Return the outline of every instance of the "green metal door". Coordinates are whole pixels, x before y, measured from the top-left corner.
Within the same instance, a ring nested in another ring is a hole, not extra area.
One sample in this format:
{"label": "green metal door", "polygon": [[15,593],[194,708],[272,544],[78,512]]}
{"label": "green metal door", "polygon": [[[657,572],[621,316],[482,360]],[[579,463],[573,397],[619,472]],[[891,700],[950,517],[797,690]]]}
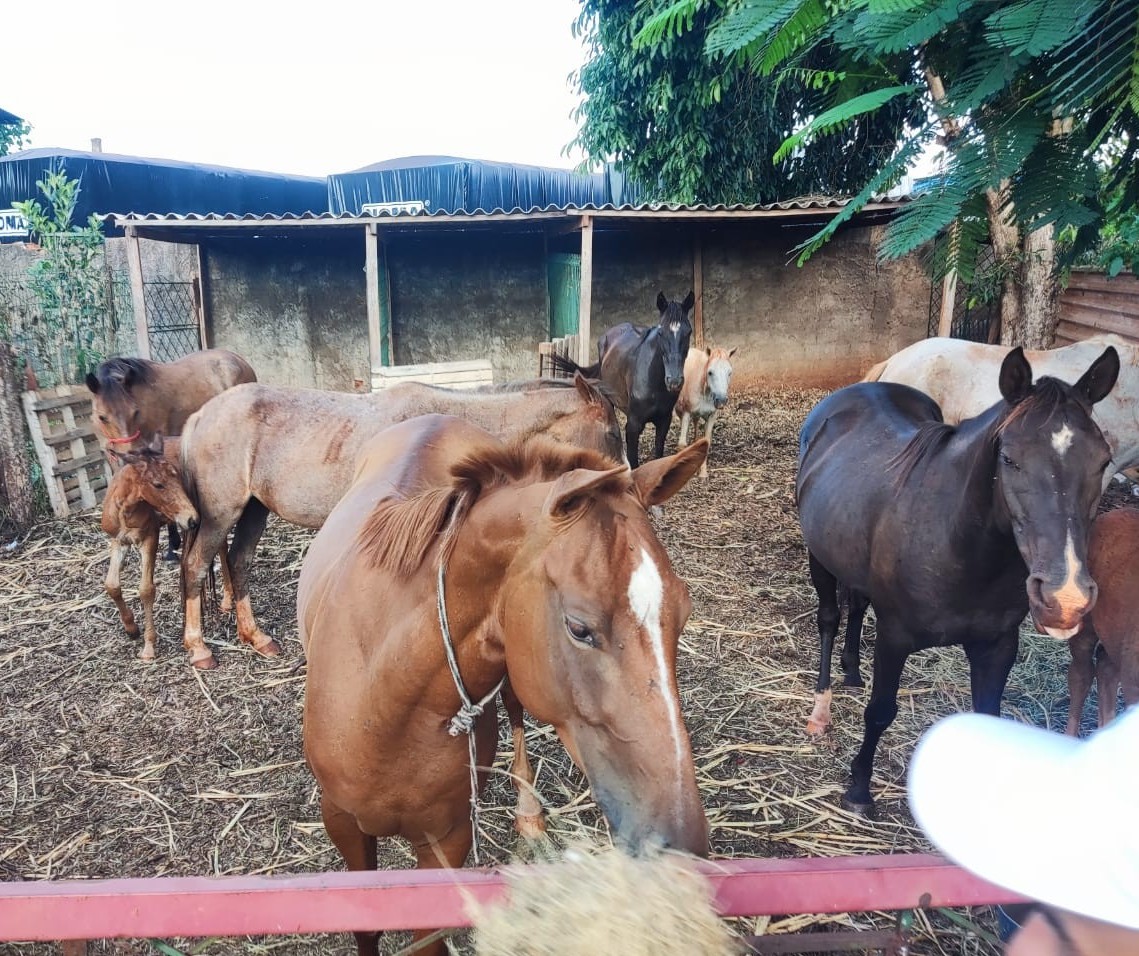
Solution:
{"label": "green metal door", "polygon": [[572,335],[578,333],[581,275],[581,262],[579,253],[553,253],[548,256],[547,267],[549,303],[550,314],[549,321],[551,339]]}

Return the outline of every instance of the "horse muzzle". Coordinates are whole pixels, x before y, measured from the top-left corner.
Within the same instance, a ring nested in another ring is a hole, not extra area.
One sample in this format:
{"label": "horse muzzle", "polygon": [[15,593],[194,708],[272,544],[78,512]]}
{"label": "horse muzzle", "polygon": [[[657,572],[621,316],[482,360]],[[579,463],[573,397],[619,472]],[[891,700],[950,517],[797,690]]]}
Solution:
{"label": "horse muzzle", "polygon": [[178,528],[183,532],[196,530],[200,524],[199,514],[195,511],[182,512],[173,519]]}
{"label": "horse muzzle", "polygon": [[1099,590],[1094,581],[1084,572],[1080,581],[1075,575],[1071,575],[1058,587],[1050,586],[1041,574],[1031,574],[1027,582],[1030,611],[1034,624],[1040,632],[1059,640],[1067,640],[1075,636],[1081,628],[1084,617],[1094,608]]}
{"label": "horse muzzle", "polygon": [[719,410],[725,407],[728,403],[727,397],[713,397],[713,404],[715,409]]}
{"label": "horse muzzle", "polygon": [[609,823],[618,844],[634,855],[646,854],[661,849],[679,850],[700,857],[707,857],[709,852],[708,824],[698,799],[693,802],[682,800],[656,812],[651,804],[624,799],[595,786],[594,791],[598,804]]}
{"label": "horse muzzle", "polygon": [[682,389],[684,378],[682,377],[677,378],[667,377],[665,379],[665,383],[667,390],[671,393],[677,393]]}

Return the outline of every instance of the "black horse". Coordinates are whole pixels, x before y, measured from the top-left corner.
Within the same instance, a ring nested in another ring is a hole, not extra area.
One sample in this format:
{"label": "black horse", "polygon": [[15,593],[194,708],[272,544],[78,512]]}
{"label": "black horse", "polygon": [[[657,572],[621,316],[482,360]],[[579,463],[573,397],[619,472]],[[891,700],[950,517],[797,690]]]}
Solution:
{"label": "black horse", "polygon": [[598,340],[599,362],[585,368],[561,356],[553,356],[554,367],[570,374],[579,371],[588,378],[600,378],[626,416],[626,445],[630,467],[639,466],[639,439],[649,421],[655,426],[654,458],[663,457],[666,434],[671,424],[673,410],[683,382],[683,370],[690,343],[692,328],[688,315],[695,302],[695,294],[691,290],[681,304],[668,300],[663,292],[659,292],[656,302],[661,318],[656,326],[644,327],[624,323],[606,331]]}
{"label": "black horse", "polygon": [[861,383],[837,391],[814,407],[802,428],[796,495],[812,580],[819,597],[818,622],[822,656],[812,725],[820,731],[830,723],[830,659],[839,620],[835,579],[850,585],[859,613],[868,598],[878,615],[871,695],[865,714],[865,736],[852,765],[852,779],[843,803],[860,813],[873,810],[870,782],[877,741],[898,713],[896,699],[902,669],[909,653],[932,646],[963,645],[969,662],[974,710],[995,715],[1017,651],[1019,626],[1029,609],[1039,630],[1061,640],[1071,637],[1095,602],[1096,588],[1086,569],[1086,542],[1111,451],[1091,416],[1091,406],[1109,394],[1119,372],[1119,356],[1109,346],[1074,386],[1046,376],[1033,385],[1032,370],[1021,349],[1010,351],[999,372],[1002,400],[983,414],[954,426],[944,425],[938,404],[919,391],[897,384]]}

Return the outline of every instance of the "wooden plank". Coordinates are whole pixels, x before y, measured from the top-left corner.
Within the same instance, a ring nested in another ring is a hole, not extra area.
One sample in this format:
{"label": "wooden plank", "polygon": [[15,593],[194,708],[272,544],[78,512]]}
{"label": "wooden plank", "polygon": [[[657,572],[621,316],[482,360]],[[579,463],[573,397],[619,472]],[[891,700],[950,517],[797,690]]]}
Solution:
{"label": "wooden plank", "polygon": [[[80,499],[84,508],[94,508],[96,503],[95,495],[88,478],[86,464],[92,464],[102,459],[103,455],[101,451],[96,455],[88,455],[83,438],[78,436],[69,443],[73,462],[68,466],[69,470],[75,471],[80,491]],[[67,405],[62,409],[64,425],[68,431],[76,431],[76,425],[73,407]]]}
{"label": "wooden plank", "polygon": [[693,323],[693,344],[698,348],[704,348],[705,342],[703,315],[703,273],[702,250],[702,234],[698,228],[695,233],[693,245],[693,288],[694,294]]}
{"label": "wooden plank", "polygon": [[67,517],[69,510],[66,494],[62,482],[52,474],[51,470],[55,460],[54,450],[45,442],[39,415],[35,409],[37,392],[24,392],[21,396],[29,429],[45,478],[45,482],[53,512],[58,517]]}
{"label": "wooden plank", "polygon": [[46,442],[50,445],[54,446],[68,443],[77,438],[80,439],[95,438],[96,434],[91,424],[87,424],[78,426],[72,430],[59,433],[48,434],[44,436]]}
{"label": "wooden plank", "polygon": [[376,223],[367,223],[365,230],[365,255],[366,311],[370,369],[376,370],[382,367],[380,296],[379,275],[379,239]]}
{"label": "wooden plank", "polygon": [[[94,453],[86,454],[52,466],[51,474],[55,476],[73,475],[78,477],[81,488],[87,480],[85,471],[87,466],[101,462],[106,458],[101,450]],[[93,507],[97,503],[93,500],[84,507]]]}
{"label": "wooden plank", "polygon": [[137,349],[140,357],[147,359],[151,358],[145,302],[144,282],[138,236],[133,227],[128,226],[126,230],[127,244],[127,256],[130,278],[132,302],[135,321]]}
{"label": "wooden plank", "polygon": [[[11,882],[0,884],[0,940],[54,940],[64,931],[72,938],[146,938],[263,935],[372,930],[384,931],[471,926],[471,903],[483,906],[502,900],[520,867],[498,869],[408,870],[294,875]],[[834,913],[1012,903],[1024,898],[986,882],[934,855],[893,855],[807,859],[731,859],[696,864],[707,879],[716,910],[724,917],[806,913]]]}
{"label": "wooden plank", "polygon": [[582,365],[589,365],[589,345],[592,336],[591,327],[592,280],[593,262],[593,219],[589,216],[581,216],[581,250],[578,334],[579,338],[577,362]]}
{"label": "wooden plank", "polygon": [[[52,410],[70,406],[82,405],[91,403],[91,396],[85,386],[80,389],[63,394],[53,395],[47,398],[34,398],[34,411],[39,412]],[[38,396],[46,394],[45,392],[30,392],[31,395]]]}
{"label": "wooden plank", "polygon": [[1102,273],[1077,271],[1072,273],[1067,288],[1072,290],[1079,289],[1093,290],[1130,295],[1139,295],[1139,279],[1133,275],[1122,274],[1115,277],[1110,277]]}
{"label": "wooden plank", "polygon": [[1073,325],[1079,325],[1094,331],[1118,334],[1126,338],[1136,338],[1139,331],[1134,324],[1125,318],[1116,314],[1090,309],[1081,308],[1068,303],[1061,303],[1060,318]]}
{"label": "wooden plank", "polygon": [[1133,294],[1109,294],[1101,291],[1080,289],[1065,291],[1061,301],[1068,303],[1132,317],[1139,322],[1139,289]]}
{"label": "wooden plank", "polygon": [[197,268],[197,274],[195,278],[195,291],[199,313],[200,348],[207,349],[211,347],[211,338],[209,334],[210,324],[207,305],[207,296],[208,292],[206,266],[206,260],[200,243],[195,243],[195,256]]}

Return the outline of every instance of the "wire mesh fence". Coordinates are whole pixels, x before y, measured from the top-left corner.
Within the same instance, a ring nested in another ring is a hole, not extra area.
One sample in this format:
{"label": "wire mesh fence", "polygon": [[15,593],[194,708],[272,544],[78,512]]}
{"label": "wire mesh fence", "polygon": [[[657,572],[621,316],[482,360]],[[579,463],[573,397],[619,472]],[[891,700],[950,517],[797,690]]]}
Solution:
{"label": "wire mesh fence", "polygon": [[155,361],[168,362],[195,352],[201,348],[199,325],[195,308],[192,282],[178,281],[146,281],[144,285],[144,296],[151,352],[151,356]]}
{"label": "wire mesh fence", "polygon": [[[955,294],[950,336],[977,342],[988,342],[994,323],[999,315],[999,285],[996,281],[997,261],[991,246],[984,246],[980,253],[972,284],[959,283]],[[944,281],[932,284],[929,312],[928,333],[930,337],[938,335]]]}

